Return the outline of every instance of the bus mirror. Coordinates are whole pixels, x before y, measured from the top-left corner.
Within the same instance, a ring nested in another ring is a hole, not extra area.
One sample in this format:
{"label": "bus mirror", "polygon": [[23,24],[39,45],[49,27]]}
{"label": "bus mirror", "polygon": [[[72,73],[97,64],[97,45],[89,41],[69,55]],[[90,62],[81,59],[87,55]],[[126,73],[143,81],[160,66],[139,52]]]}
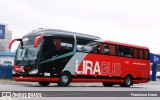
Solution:
{"label": "bus mirror", "polygon": [[42,40],[44,36],[37,36],[34,42],[34,47],[37,47],[38,46],[40,41],[41,41],[41,38]]}
{"label": "bus mirror", "polygon": [[9,45],[9,50],[11,48],[12,44],[16,41],[21,41],[23,39],[15,39],[11,41]]}

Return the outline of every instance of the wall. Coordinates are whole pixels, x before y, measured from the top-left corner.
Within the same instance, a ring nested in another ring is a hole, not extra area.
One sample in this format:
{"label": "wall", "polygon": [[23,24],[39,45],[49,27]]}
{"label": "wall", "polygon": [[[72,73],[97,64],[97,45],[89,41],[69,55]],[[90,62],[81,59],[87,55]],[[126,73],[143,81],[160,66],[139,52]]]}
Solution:
{"label": "wall", "polygon": [[0,56],[0,63],[2,63],[4,61],[12,61],[10,62],[14,63],[14,57],[6,56]]}

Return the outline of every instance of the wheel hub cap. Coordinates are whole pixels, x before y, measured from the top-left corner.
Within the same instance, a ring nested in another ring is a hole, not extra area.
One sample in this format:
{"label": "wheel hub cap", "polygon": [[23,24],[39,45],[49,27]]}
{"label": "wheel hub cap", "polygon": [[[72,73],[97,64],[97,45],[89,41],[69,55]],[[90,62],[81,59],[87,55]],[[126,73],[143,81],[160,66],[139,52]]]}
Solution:
{"label": "wheel hub cap", "polygon": [[65,76],[63,76],[62,79],[63,82],[67,83],[68,82],[68,78]]}
{"label": "wheel hub cap", "polygon": [[130,85],[130,79],[128,77],[126,80],[126,84],[129,85]]}

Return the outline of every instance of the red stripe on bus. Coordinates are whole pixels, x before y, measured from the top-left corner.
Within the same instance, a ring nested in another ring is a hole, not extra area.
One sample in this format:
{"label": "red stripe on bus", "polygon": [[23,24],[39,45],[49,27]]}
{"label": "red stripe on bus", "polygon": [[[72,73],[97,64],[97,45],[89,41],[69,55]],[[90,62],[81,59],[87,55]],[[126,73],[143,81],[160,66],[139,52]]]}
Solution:
{"label": "red stripe on bus", "polygon": [[110,80],[104,79],[92,79],[78,78],[73,78],[72,81],[75,82],[103,82],[116,83],[123,83],[124,81],[125,80],[121,80],[111,79]]}
{"label": "red stripe on bus", "polygon": [[34,82],[43,81],[54,82],[58,82],[59,80],[59,78],[47,78],[33,77],[25,77],[19,76],[21,77],[13,77],[13,80],[18,81],[29,81]]}
{"label": "red stripe on bus", "polygon": [[[13,80],[18,81],[29,81],[34,82],[43,81],[54,82],[58,82],[59,80],[59,78],[53,78],[39,77],[25,77],[22,76],[18,77],[13,77]],[[79,78],[73,78],[72,81],[75,82],[101,82],[116,83],[122,83],[124,82],[123,78],[122,80],[112,79],[107,80],[109,79],[93,79]],[[148,80],[133,80],[133,83],[144,83],[148,82]]]}
{"label": "red stripe on bus", "polygon": [[[54,82],[58,82],[59,80],[59,78],[47,78],[33,77],[25,77],[19,76],[21,77],[13,77],[13,80],[18,81],[29,81],[34,82],[43,81]],[[114,82],[118,83],[122,83],[125,81],[123,80],[118,80],[114,79],[110,80],[105,79],[107,80],[103,79],[92,79],[78,78],[73,78],[72,81],[75,82],[112,82],[116,83]]]}

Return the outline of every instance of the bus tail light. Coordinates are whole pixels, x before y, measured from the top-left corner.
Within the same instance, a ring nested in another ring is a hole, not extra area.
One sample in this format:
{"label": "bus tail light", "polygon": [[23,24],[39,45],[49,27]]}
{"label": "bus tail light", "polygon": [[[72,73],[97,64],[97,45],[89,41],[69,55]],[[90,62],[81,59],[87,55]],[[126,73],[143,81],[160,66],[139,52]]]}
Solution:
{"label": "bus tail light", "polygon": [[38,46],[40,41],[41,41],[42,38],[43,40],[43,36],[37,36],[34,42],[34,47],[37,47]]}
{"label": "bus tail light", "polygon": [[11,48],[12,44],[16,41],[21,41],[23,39],[15,39],[11,41],[9,45],[9,50]]}

